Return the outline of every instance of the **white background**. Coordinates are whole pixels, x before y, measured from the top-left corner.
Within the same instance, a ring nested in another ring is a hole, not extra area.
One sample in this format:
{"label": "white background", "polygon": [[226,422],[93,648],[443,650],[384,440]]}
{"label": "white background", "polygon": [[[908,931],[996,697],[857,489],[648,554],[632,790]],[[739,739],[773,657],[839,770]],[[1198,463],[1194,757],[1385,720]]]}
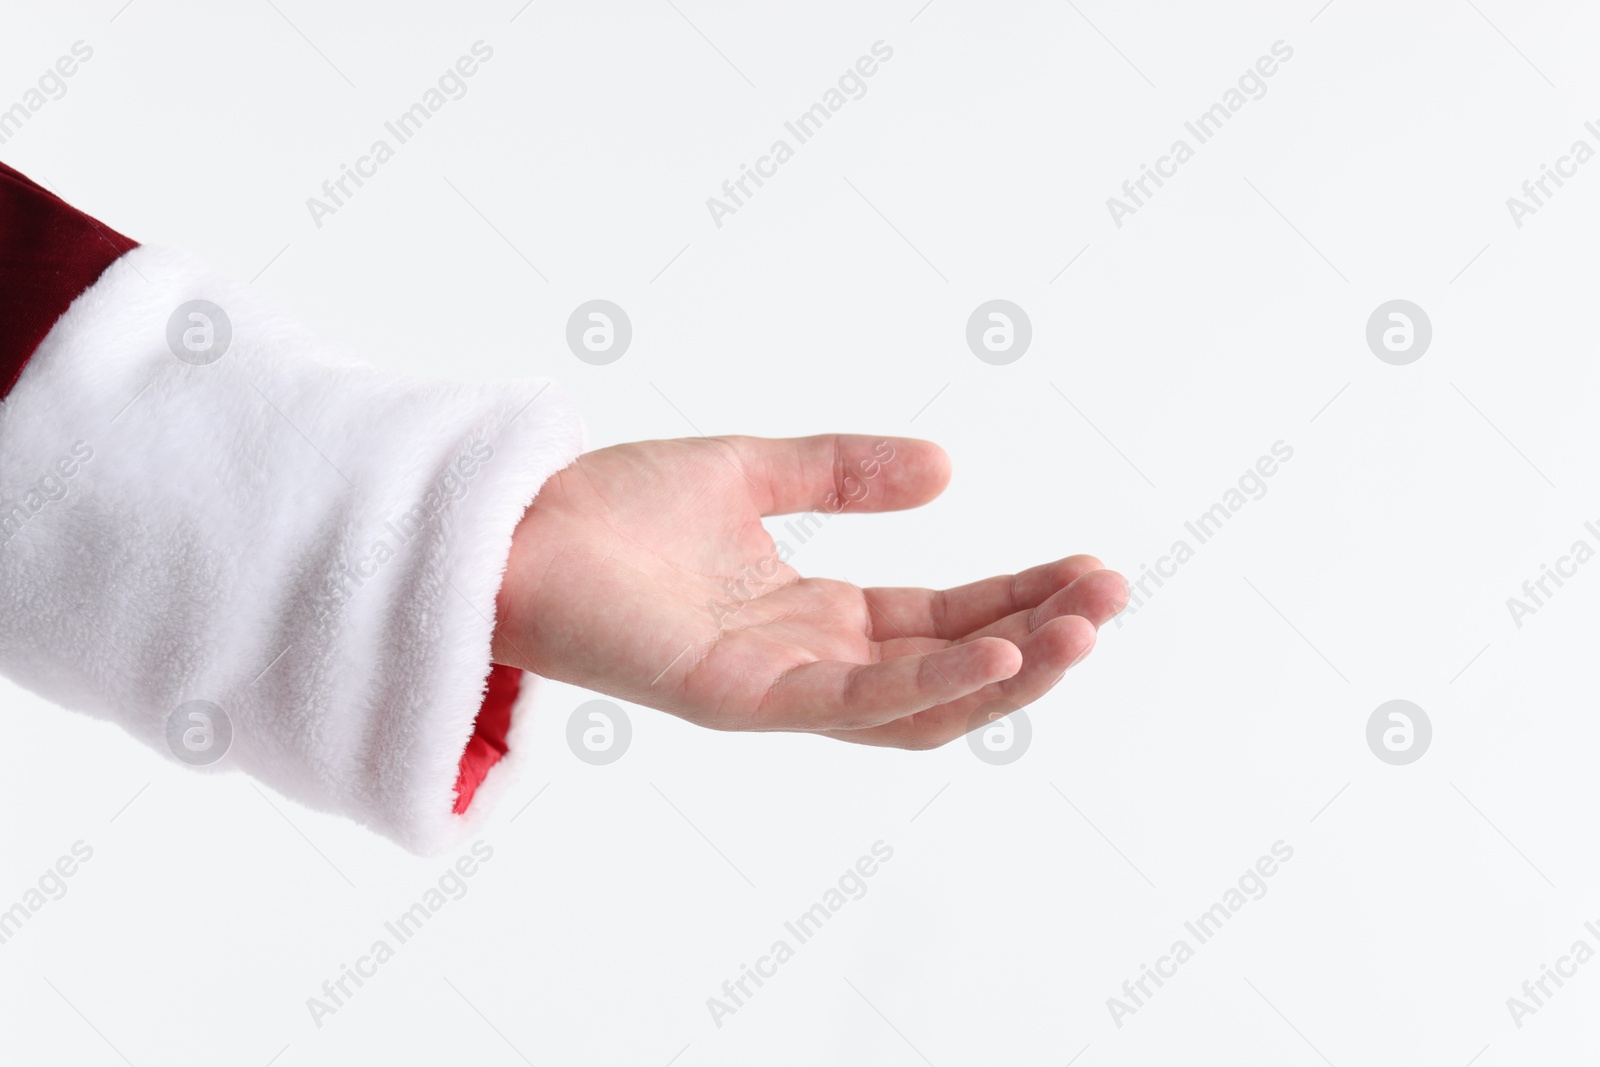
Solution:
{"label": "white background", "polygon": [[[674,1064],[1543,1064],[1590,1062],[1600,1050],[1600,962],[1586,967],[1518,1029],[1505,1002],[1600,920],[1593,647],[1600,566],[1585,568],[1518,629],[1505,603],[1600,518],[1593,321],[1599,161],[1516,228],[1504,202],[1600,118],[1599,17],[1583,5],[1480,1],[1184,4],[898,3],[363,3],[104,1],[8,6],[0,39],[0,108],[81,39],[95,54],[0,156],[136,240],[186,247],[380,364],[445,377],[557,376],[580,397],[594,444],[700,432],[917,434],[947,446],[957,474],[944,498],[917,513],[835,520],[795,555],[799,570],[870,584],[950,585],[1084,550],[1135,576],[1280,439],[1295,456],[1142,610],[1103,630],[1099,650],[1029,712],[1033,746],[1011,766],[987,766],[963,743],[916,755],[793,736],[715,734],[633,707],[634,746],[613,766],[585,766],[565,747],[565,719],[589,694],[549,685],[538,702],[538,755],[483,837],[495,855],[446,909],[319,1029],[305,1003],[429,888],[453,857],[417,860],[352,824],[307,812],[234,776],[197,776],[100,724],[3,687],[1,908],[81,838],[95,855],[0,954],[0,1061],[138,1065],[399,1062]],[[715,1027],[705,1004],[880,838],[895,858],[739,1012]],[[1115,227],[1104,203],[1281,39],[1294,57],[1143,209]],[[494,57],[344,208],[315,227],[305,204],[480,38]],[[704,204],[881,39],[894,58],[720,230]],[[1281,838],[1295,856],[1120,1029],[1106,1004]],[[634,346],[612,366],[580,363],[562,339],[571,309],[600,296],[631,314]],[[1380,363],[1363,336],[1372,309],[1395,297],[1416,301],[1433,320],[1433,346],[1409,367]],[[1028,310],[1034,344],[1009,367],[980,363],[963,340],[968,314],[995,296]],[[1367,749],[1367,717],[1394,697],[1421,704],[1435,732],[1422,760],[1395,768]]]}

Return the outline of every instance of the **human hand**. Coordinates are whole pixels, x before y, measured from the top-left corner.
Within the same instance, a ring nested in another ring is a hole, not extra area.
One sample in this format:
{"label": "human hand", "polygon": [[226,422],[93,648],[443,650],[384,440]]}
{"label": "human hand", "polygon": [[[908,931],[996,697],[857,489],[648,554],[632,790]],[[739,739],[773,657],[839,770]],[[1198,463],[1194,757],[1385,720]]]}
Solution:
{"label": "human hand", "polygon": [[548,480],[518,526],[499,599],[493,658],[537,674],[662,710],[714,729],[809,731],[859,743],[918,749],[939,746],[969,731],[976,710],[996,700],[1018,708],[1039,698],[1092,649],[1098,628],[1126,605],[1127,583],[1093,557],[1081,555],[945,591],[908,588],[860,588],[846,582],[801,576],[778,557],[778,548],[760,521],[763,515],[899,510],[924,504],[940,494],[950,478],[948,457],[934,444],[913,439],[830,435],[782,440],[741,437],[634,442],[588,453]]}

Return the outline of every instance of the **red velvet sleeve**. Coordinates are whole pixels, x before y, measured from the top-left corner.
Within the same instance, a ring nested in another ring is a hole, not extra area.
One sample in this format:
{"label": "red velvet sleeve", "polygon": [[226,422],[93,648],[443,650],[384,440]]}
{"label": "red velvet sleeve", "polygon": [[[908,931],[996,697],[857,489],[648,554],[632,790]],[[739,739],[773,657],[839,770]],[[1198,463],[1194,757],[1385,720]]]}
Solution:
{"label": "red velvet sleeve", "polygon": [[109,265],[138,244],[73,207],[8,166],[0,162],[0,401],[9,393],[35,349],[73,300],[96,280]]}

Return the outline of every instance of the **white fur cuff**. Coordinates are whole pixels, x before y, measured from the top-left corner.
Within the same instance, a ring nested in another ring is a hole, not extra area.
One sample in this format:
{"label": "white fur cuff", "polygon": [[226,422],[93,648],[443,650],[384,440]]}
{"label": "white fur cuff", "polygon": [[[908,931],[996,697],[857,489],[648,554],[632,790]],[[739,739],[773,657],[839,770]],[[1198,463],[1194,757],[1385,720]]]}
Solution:
{"label": "white fur cuff", "polygon": [[[541,485],[582,451],[582,427],[568,397],[549,382],[437,383],[375,369],[330,351],[244,286],[218,277],[187,255],[143,246],[120,258],[57,322],[0,408],[0,671],[56,703],[119,723],[146,742],[192,764],[240,768],[304,804],[353,817],[419,852],[446,849],[467,833],[487,795],[461,817],[452,813],[459,765],[484,694],[496,600],[514,528]],[[503,792],[506,760],[492,768],[480,794]]]}

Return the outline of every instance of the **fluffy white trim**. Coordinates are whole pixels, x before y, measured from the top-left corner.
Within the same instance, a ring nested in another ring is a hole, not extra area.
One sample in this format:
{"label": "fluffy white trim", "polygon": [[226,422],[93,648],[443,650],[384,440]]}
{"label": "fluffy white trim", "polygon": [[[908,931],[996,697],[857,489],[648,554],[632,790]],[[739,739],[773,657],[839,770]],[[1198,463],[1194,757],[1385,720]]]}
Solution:
{"label": "fluffy white trim", "polygon": [[[567,395],[544,380],[470,384],[425,381],[360,364],[318,342],[245,286],[223,279],[183,253],[141,246],[118,260],[56,323],[0,410],[0,671],[55,703],[113,721],[165,753],[169,718],[185,702],[205,699],[222,709],[233,729],[231,748],[214,767],[241,769],[307,806],[351,816],[418,852],[435,852],[455,845],[505,785],[508,759],[495,766],[466,817],[452,814],[459,762],[484,695],[496,601],[514,529],[541,485],[582,451],[583,428]],[[203,366],[179,359],[168,340],[169,320],[180,306],[198,298],[223,308],[233,335],[222,358]]]}

